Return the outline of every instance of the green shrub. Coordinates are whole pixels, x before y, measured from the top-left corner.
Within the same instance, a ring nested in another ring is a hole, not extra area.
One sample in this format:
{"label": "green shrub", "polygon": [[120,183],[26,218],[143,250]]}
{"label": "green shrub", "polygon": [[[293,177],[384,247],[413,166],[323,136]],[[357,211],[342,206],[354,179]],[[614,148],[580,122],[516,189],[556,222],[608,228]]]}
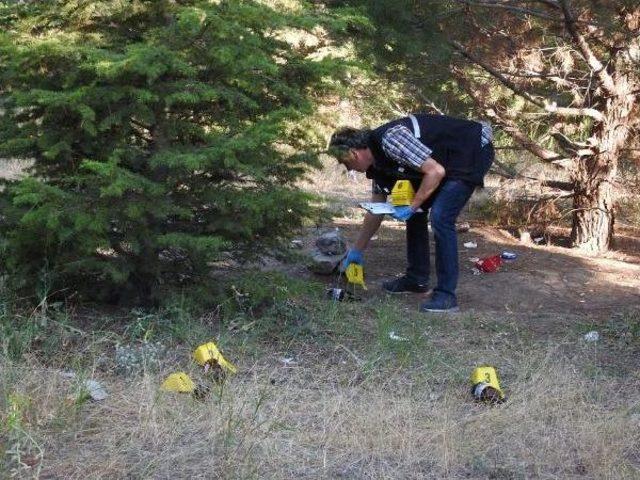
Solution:
{"label": "green shrub", "polygon": [[169,276],[169,282],[208,282],[209,264],[225,253],[244,256],[257,255],[282,241],[314,213],[307,195],[293,186],[317,161],[316,156],[296,153],[315,139],[299,121],[314,110],[310,92],[318,97],[329,83],[324,80],[339,67],[332,59],[310,59],[308,49],[297,48],[276,34],[286,28],[309,30],[325,19],[306,13],[281,13],[260,2],[187,0],[183,1],[52,1],[4,6],[0,11],[0,102],[5,112],[0,118],[0,157],[35,158],[30,177],[5,183],[0,200],[1,265],[8,270],[13,286],[32,293],[46,271],[52,291],[78,290],[88,297],[111,301],[153,302],[163,295],[158,287]]}

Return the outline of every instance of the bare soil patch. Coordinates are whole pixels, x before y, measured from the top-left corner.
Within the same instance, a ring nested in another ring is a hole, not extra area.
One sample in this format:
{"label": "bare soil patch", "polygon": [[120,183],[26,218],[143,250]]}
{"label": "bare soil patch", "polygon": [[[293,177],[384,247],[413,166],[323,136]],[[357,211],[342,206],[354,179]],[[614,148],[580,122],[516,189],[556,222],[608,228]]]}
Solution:
{"label": "bare soil patch", "polygon": [[[582,314],[602,318],[631,307],[640,307],[640,264],[637,246],[628,231],[621,235],[619,244],[626,246],[626,250],[615,251],[600,257],[585,257],[571,249],[548,245],[523,245],[506,231],[494,227],[475,225],[467,232],[458,234],[460,269],[458,293],[461,308],[466,311],[538,314],[553,314],[561,321],[563,314],[574,316]],[[367,282],[370,288],[363,293],[365,297],[383,295],[380,286],[383,280],[403,273],[406,266],[405,234],[403,224],[386,220],[365,253],[365,268]],[[500,254],[504,249],[518,254],[517,260],[505,262],[497,273],[475,275],[471,258]],[[351,241],[357,236],[359,222],[345,219],[334,222]],[[422,300],[420,295],[402,295],[403,301],[416,306]],[[432,277],[430,282],[431,286],[435,285],[433,240],[431,246]],[[475,249],[467,249],[462,244],[472,240],[479,246]]]}

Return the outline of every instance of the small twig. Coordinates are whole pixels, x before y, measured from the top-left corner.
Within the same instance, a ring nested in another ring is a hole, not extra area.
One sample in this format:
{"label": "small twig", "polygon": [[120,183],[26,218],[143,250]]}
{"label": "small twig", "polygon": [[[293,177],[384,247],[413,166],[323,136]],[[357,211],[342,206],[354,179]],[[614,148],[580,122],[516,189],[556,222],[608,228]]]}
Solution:
{"label": "small twig", "polygon": [[342,348],[344,350],[355,360],[359,367],[361,367],[366,363],[361,359],[351,350],[342,344],[340,343],[336,343],[336,347]]}

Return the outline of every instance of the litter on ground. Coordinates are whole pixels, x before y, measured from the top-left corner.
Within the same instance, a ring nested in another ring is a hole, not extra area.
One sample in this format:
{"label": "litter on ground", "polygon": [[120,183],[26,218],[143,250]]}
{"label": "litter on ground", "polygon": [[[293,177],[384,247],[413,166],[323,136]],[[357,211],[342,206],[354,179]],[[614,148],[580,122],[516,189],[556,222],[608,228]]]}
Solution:
{"label": "litter on ground", "polygon": [[493,273],[499,270],[499,269],[502,264],[502,258],[498,255],[491,256],[481,259],[475,264],[477,269],[485,273]]}
{"label": "litter on ground", "polygon": [[584,340],[590,343],[596,342],[598,341],[600,337],[598,332],[594,330],[589,332],[584,335]]}
{"label": "litter on ground", "polygon": [[393,331],[390,331],[389,334],[389,338],[396,341],[409,341],[409,339],[405,337],[399,336]]}

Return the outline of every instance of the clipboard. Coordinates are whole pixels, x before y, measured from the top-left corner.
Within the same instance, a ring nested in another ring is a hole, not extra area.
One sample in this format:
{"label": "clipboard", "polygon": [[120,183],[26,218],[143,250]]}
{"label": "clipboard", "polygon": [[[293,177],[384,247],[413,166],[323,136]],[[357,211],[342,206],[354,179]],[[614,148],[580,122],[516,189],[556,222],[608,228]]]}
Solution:
{"label": "clipboard", "polygon": [[394,208],[391,203],[383,202],[363,202],[358,205],[364,209],[371,214],[375,215],[394,214]]}
{"label": "clipboard", "polygon": [[[364,209],[368,212],[374,215],[384,215],[386,214],[391,215],[395,212],[394,207],[391,203],[385,202],[363,202],[358,205]],[[420,213],[424,211],[421,207],[415,213]]]}

